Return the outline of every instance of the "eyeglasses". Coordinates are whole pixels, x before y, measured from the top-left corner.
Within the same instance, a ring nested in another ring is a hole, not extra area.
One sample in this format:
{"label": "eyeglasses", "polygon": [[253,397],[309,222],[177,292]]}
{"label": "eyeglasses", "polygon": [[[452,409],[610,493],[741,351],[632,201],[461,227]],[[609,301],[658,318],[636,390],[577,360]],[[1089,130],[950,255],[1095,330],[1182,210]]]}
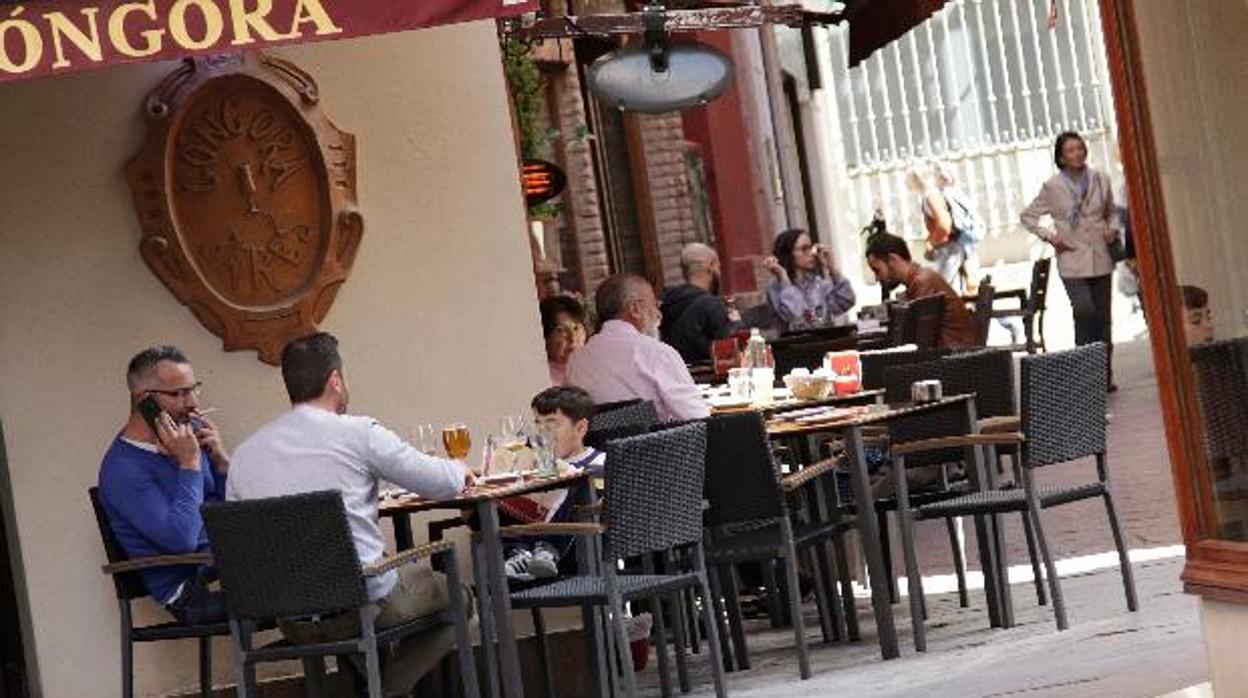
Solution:
{"label": "eyeglasses", "polygon": [[155,389],[149,389],[147,393],[154,393],[177,399],[184,399],[193,395],[198,398],[202,393],[202,381],[197,381],[194,385],[189,387],[171,390]]}

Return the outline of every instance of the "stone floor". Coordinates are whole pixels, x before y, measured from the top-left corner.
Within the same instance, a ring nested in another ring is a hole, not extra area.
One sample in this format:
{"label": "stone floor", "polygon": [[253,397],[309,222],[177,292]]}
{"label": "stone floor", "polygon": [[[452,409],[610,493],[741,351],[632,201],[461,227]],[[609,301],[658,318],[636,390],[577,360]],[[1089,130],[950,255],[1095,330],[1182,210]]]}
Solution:
{"label": "stone floor", "polygon": [[[1071,629],[1056,633],[1050,608],[1037,606],[1018,521],[1006,521],[1013,595],[1018,625],[1010,630],[989,630],[981,590],[973,590],[970,609],[958,608],[956,595],[939,591],[952,588],[951,557],[943,525],[921,524],[918,548],[929,602],[928,653],[918,657],[911,646],[908,607],[904,600],[893,608],[902,641],[902,659],[885,662],[880,659],[867,598],[858,599],[863,641],[848,645],[812,645],[813,679],[798,682],[790,630],[773,630],[759,620],[748,632],[754,668],[728,676],[733,696],[814,696],[834,693],[849,696],[1161,696],[1208,680],[1195,598],[1181,592],[1182,551],[1148,341],[1127,341],[1141,333],[1121,326],[1116,354],[1120,391],[1110,398],[1110,471],[1121,521],[1127,533],[1141,605],[1140,613],[1128,613],[1103,507],[1096,500],[1045,511],[1045,527],[1059,559]],[[1042,479],[1051,482],[1077,482],[1094,476],[1090,462],[1045,469]],[[693,658],[695,695],[712,695],[705,655]],[[653,661],[641,678],[647,695],[659,695]],[[812,606],[807,607],[811,642],[820,642]],[[976,567],[972,545],[969,564]]]}

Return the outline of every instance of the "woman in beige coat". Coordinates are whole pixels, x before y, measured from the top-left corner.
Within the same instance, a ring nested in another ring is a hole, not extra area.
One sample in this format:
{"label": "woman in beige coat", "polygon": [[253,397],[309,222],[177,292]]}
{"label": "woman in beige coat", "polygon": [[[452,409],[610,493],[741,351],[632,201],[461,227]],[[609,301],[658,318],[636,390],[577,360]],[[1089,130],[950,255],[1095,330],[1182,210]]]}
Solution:
{"label": "woman in beige coat", "polygon": [[[1109,175],[1087,165],[1087,145],[1078,133],[1066,132],[1058,136],[1055,145],[1055,163],[1061,171],[1045,182],[1037,196],[1021,214],[1021,222],[1028,230],[1053,246],[1057,256],[1057,267],[1071,302],[1074,317],[1076,345],[1103,342],[1108,346],[1112,358],[1112,273],[1115,265],[1109,247],[1117,241],[1119,234]],[[1052,228],[1041,227],[1040,220],[1045,213],[1052,217]],[[1115,390],[1111,368],[1107,377],[1110,392]]]}

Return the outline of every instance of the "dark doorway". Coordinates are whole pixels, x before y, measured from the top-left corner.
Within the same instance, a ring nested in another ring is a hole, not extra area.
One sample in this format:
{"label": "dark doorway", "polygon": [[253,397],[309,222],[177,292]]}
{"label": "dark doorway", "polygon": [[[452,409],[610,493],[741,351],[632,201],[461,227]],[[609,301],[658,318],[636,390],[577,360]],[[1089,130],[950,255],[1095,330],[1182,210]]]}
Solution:
{"label": "dark doorway", "polygon": [[18,580],[15,562],[17,555],[11,544],[16,538],[11,536],[13,523],[12,500],[6,451],[4,445],[3,430],[0,425],[0,698],[28,698],[30,694],[27,673],[22,629],[25,627],[18,603]]}

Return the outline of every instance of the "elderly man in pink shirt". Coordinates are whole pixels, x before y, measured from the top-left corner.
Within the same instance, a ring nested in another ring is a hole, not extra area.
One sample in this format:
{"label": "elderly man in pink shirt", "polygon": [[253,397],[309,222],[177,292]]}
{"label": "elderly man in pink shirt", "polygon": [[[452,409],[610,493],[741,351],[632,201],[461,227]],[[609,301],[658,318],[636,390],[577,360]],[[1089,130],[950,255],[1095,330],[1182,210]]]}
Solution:
{"label": "elderly man in pink shirt", "polygon": [[675,349],[657,340],[662,316],[653,287],[642,277],[632,274],[616,274],[600,285],[595,296],[596,311],[603,328],[569,358],[566,371],[566,384],[582,387],[598,404],[635,399],[653,401],[661,421],[676,421],[708,417],[709,410],[681,357]]}

